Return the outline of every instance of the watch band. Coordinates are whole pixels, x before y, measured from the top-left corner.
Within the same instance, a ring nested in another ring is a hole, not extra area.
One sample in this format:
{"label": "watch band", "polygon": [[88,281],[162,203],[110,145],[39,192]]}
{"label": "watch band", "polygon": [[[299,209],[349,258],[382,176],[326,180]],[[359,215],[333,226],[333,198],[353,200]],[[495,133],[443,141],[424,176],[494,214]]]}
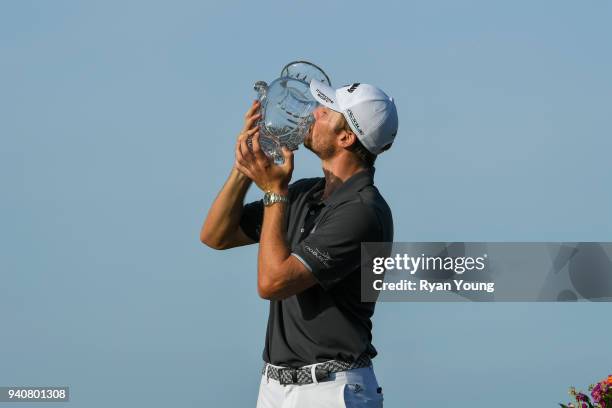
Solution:
{"label": "watch band", "polygon": [[270,191],[266,191],[264,195],[263,202],[265,206],[269,206],[279,202],[286,203],[290,202],[289,201],[288,197],[283,195],[278,194]]}

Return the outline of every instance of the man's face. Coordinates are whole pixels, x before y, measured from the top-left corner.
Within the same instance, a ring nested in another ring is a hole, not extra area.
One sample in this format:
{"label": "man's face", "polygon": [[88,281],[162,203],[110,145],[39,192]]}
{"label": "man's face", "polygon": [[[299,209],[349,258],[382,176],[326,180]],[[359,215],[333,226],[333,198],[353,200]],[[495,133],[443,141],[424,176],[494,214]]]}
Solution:
{"label": "man's face", "polygon": [[322,159],[333,157],[337,149],[336,142],[336,138],[342,130],[341,127],[343,120],[342,114],[334,111],[324,106],[318,106],[313,112],[314,122],[309,132],[304,140],[304,146],[310,150]]}

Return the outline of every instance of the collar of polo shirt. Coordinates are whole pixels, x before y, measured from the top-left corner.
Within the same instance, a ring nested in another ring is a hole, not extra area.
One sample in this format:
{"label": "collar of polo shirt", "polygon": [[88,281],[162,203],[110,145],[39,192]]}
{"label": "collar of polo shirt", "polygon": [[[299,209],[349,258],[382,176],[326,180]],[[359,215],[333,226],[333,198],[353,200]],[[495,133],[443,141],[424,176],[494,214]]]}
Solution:
{"label": "collar of polo shirt", "polygon": [[[335,191],[322,202],[327,206],[334,206],[350,200],[354,198],[354,193],[361,190],[365,187],[373,184],[373,179],[375,168],[371,168],[360,171],[354,174],[348,179]],[[321,183],[324,187],[325,180],[324,178]],[[317,185],[314,190],[323,186]]]}

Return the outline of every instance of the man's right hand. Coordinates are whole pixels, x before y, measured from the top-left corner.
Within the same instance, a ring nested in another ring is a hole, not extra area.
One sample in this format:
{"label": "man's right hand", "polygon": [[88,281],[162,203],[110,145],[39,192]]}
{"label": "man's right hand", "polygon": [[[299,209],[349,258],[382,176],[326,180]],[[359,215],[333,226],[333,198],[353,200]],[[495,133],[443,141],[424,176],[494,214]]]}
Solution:
{"label": "man's right hand", "polygon": [[244,125],[238,137],[235,150],[235,158],[234,167],[237,171],[237,161],[238,157],[247,155],[250,152],[243,151],[241,152],[245,145],[242,142],[255,135],[259,133],[259,128],[256,124],[261,117],[260,109],[260,105],[261,105],[259,100],[255,100],[245,115]]}

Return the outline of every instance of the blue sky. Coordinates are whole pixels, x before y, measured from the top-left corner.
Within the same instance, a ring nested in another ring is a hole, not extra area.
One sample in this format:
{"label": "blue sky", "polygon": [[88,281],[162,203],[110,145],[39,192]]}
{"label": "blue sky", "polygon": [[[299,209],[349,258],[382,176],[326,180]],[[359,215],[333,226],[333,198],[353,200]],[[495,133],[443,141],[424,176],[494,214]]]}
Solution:
{"label": "blue sky", "polygon": [[[268,303],[256,297],[256,247],[215,252],[199,244],[198,232],[207,209],[231,169],[234,143],[244,113],[254,97],[253,81],[275,79],[285,62],[308,59],[323,67],[336,85],[357,82],[377,84],[396,99],[401,123],[396,144],[378,159],[376,182],[394,212],[396,241],[610,241],[612,196],[609,186],[612,104],[611,3],[600,1],[488,2],[484,1],[308,2],[11,1],[0,3],[0,181],[4,191],[0,203],[0,304],[4,328],[0,337],[0,385],[70,385],[72,406],[255,406]],[[551,406],[565,399],[568,385],[585,386],[612,371],[612,355],[604,347],[611,335],[608,304],[558,304],[382,303],[374,317],[375,368],[389,406]],[[302,148],[297,154],[294,179],[322,174],[318,160]],[[247,198],[260,198],[254,188]]]}

